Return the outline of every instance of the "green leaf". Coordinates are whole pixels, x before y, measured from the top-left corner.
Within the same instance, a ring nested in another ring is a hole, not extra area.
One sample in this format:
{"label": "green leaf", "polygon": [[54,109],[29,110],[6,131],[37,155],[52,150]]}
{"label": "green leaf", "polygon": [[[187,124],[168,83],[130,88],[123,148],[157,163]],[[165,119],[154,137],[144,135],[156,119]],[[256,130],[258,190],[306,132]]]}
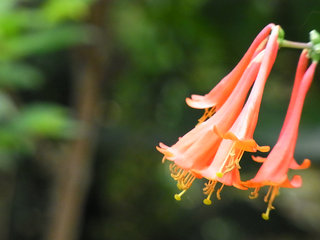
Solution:
{"label": "green leaf", "polygon": [[46,52],[55,51],[67,47],[76,45],[77,44],[83,44],[89,42],[89,37],[88,29],[80,26],[69,25],[65,25],[51,29],[30,33],[17,37],[9,39],[0,46],[2,53],[0,56],[1,59],[19,58],[35,54],[48,53]]}
{"label": "green leaf", "polygon": [[27,135],[23,134],[15,129],[10,123],[6,124],[2,124],[0,128],[0,152],[7,153],[7,154],[14,153],[27,153],[31,152],[34,148],[34,142]]}
{"label": "green leaf", "polygon": [[38,137],[61,138],[69,138],[74,136],[75,134],[76,121],[69,116],[68,115],[65,109],[56,105],[51,105],[41,103],[43,104],[38,104],[30,105],[24,108],[20,114],[13,123],[13,126],[16,131],[23,133],[31,137]]}
{"label": "green leaf", "polygon": [[21,63],[13,63],[5,62],[0,64],[0,87],[4,88],[17,89],[34,89],[39,87],[43,82],[43,76],[41,72],[36,68],[30,65],[25,64]]}
{"label": "green leaf", "polygon": [[89,6],[90,0],[67,0],[69,1],[63,0],[49,0],[51,1],[47,1],[47,2],[44,6],[43,12],[44,12],[46,18],[51,22],[55,23],[70,19],[71,20],[76,20],[81,19],[87,15],[89,11]]}

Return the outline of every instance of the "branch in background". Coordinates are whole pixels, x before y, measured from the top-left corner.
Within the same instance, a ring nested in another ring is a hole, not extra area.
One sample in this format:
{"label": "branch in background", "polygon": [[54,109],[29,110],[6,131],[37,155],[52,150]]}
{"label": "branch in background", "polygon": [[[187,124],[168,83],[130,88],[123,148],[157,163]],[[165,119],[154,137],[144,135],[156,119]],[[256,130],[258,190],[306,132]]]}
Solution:
{"label": "branch in background", "polygon": [[[99,39],[99,43],[84,49],[80,49],[76,52],[74,71],[75,75],[74,92],[76,113],[79,120],[83,127],[80,137],[72,143],[65,157],[60,160],[55,181],[53,200],[50,210],[51,215],[46,238],[48,240],[73,240],[78,238],[83,209],[90,183],[90,177],[97,133],[94,123],[98,111],[99,93],[101,82],[104,78],[105,60],[106,60],[102,45],[105,39]],[[99,0],[92,7],[89,19],[89,23],[98,27],[103,27],[107,8],[108,0]]]}

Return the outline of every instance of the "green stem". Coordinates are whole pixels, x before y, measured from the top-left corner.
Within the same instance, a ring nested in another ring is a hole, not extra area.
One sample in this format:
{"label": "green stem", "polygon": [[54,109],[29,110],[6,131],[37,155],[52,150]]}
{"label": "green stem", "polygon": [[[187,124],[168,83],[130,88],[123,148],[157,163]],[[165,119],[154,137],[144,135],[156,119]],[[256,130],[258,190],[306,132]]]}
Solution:
{"label": "green stem", "polygon": [[294,48],[299,49],[311,49],[313,45],[312,44],[311,42],[306,43],[290,41],[288,40],[282,40],[280,44],[280,47]]}

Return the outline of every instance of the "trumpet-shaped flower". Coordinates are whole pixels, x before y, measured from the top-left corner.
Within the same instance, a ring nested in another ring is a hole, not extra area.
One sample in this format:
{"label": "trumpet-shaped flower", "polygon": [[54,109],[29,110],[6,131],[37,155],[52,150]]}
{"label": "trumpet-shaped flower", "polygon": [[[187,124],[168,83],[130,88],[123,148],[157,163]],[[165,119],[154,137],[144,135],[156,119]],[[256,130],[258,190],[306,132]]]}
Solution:
{"label": "trumpet-shaped flower", "polygon": [[[246,118],[244,112],[239,116],[249,91],[253,83],[257,78],[261,79],[258,85],[264,85],[265,79],[269,73],[277,51],[277,34],[280,27],[274,27],[265,49],[256,49],[255,57],[251,61],[244,71],[241,77],[228,98],[217,113],[205,121],[198,124],[195,128],[179,139],[177,143],[170,147],[166,146],[161,142],[157,150],[164,154],[163,160],[167,159],[175,163],[170,164],[171,175],[178,183],[178,187],[183,192],[175,196],[178,201],[181,196],[191,185],[194,180],[202,177],[201,171],[209,167],[212,163],[219,148],[222,139],[218,132],[219,131],[224,133],[228,131],[234,124],[237,118]],[[252,114],[254,119],[256,111],[249,111],[253,107],[251,102],[246,108],[249,115]],[[208,190],[211,191],[212,187],[208,187]],[[261,92],[257,95],[262,94],[263,86]],[[244,120],[240,124],[242,124]]]}
{"label": "trumpet-shaped flower", "polygon": [[266,40],[274,24],[269,24],[258,34],[244,56],[233,70],[225,77],[207,94],[203,96],[199,95],[192,95],[191,98],[186,98],[186,103],[191,107],[201,109],[205,109],[205,113],[199,120],[199,122],[202,122],[212,115],[220,108],[230,95],[246,69],[253,58],[264,48]]}
{"label": "trumpet-shaped flower", "polygon": [[246,70],[234,91],[218,113],[208,119],[208,120],[197,125],[189,132],[179,139],[177,143],[170,147],[169,147],[162,143],[161,142],[157,148],[157,150],[164,154],[163,161],[166,159],[175,162],[170,165],[171,176],[178,182],[178,188],[184,191],[190,187],[195,178],[201,178],[201,175],[195,173],[192,169],[201,169],[207,167],[211,162],[217,151],[222,138],[213,131],[213,127],[216,126],[223,131],[227,131],[232,125],[239,114],[244,103],[248,92],[258,73],[258,72],[264,52],[263,52],[255,58]]}
{"label": "trumpet-shaped flower", "polygon": [[[232,126],[225,135],[217,126],[214,126],[214,131],[223,138],[218,150],[213,160],[208,167],[196,172],[209,180],[209,182],[204,189],[204,193],[209,196],[204,201],[205,204],[211,204],[210,198],[216,183],[220,182],[224,185],[232,185],[240,189],[246,189],[241,183],[239,171],[240,167],[239,163],[244,152],[244,151],[255,152],[258,150],[264,152],[269,151],[269,146],[259,146],[253,139],[254,131],[257,123],[260,106],[261,101],[265,84],[276,57],[278,49],[278,41],[277,41],[280,28],[276,25],[273,29],[266,47],[265,57],[262,62],[258,75],[247,101],[242,111]],[[222,188],[220,188],[217,195],[219,199],[219,194]]]}
{"label": "trumpet-shaped flower", "polygon": [[306,71],[308,59],[306,51],[303,51],[301,55],[297,69],[294,85],[287,113],[280,135],[276,144],[267,157],[268,158],[254,157],[255,160],[263,163],[259,170],[254,178],[248,181],[244,182],[244,185],[248,187],[255,188],[255,191],[251,193],[251,198],[257,197],[260,187],[267,185],[270,186],[267,194],[264,200],[269,203],[266,212],[261,215],[265,220],[269,219],[269,212],[274,208],[272,205],[275,198],[279,191],[279,187],[292,188],[299,188],[302,184],[301,176],[296,175],[289,181],[287,174],[289,169],[303,169],[310,166],[310,160],[305,159],[300,166],[294,159],[294,151],[297,139],[300,119],[305,97],[308,90],[311,84],[317,63],[316,61],[312,63]]}

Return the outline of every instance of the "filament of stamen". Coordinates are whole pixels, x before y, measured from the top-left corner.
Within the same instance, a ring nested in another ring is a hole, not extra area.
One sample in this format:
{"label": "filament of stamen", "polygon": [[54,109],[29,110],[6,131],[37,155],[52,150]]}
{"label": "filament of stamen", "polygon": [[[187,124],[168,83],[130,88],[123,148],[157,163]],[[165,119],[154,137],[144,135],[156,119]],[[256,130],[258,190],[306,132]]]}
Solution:
{"label": "filament of stamen", "polygon": [[[220,171],[216,173],[217,177],[221,178],[222,177],[227,173],[231,171],[236,167],[239,169],[241,169],[240,165],[239,163],[244,153],[244,150],[242,149],[237,149],[238,151],[236,155],[235,150],[235,143],[234,143],[231,148],[220,169]],[[223,171],[224,165],[228,162],[228,164]],[[229,163],[228,161],[229,160]]]}
{"label": "filament of stamen", "polygon": [[273,205],[272,205],[274,200],[277,195],[279,191],[279,186],[270,186],[270,190],[272,187],[272,192],[269,200],[267,209],[265,213],[262,213],[262,217],[264,220],[268,220],[269,219],[269,215],[270,211],[274,209]]}
{"label": "filament of stamen", "polygon": [[264,198],[264,202],[268,202],[268,199],[270,195],[272,188],[272,186],[270,186],[267,193]]}
{"label": "filament of stamen", "polygon": [[184,190],[185,190],[191,187],[192,184],[195,179],[195,176],[190,172],[187,173],[187,174],[183,176],[179,179],[178,178],[178,182],[177,185],[179,189]]}
{"label": "filament of stamen", "polygon": [[[219,171],[216,173],[217,177],[222,178],[223,176],[226,172],[227,171],[223,171],[223,169],[226,164],[230,158],[231,156],[231,159],[233,159],[235,155],[234,150],[235,143],[233,143],[233,144],[222,164]],[[232,160],[230,161],[233,162]],[[230,165],[229,163],[228,165]]]}
{"label": "filament of stamen", "polygon": [[177,166],[173,163],[172,162],[169,166],[169,169],[171,173],[176,173],[177,171],[176,167],[177,169]]}
{"label": "filament of stamen", "polygon": [[250,199],[254,199],[258,197],[259,193],[258,193],[260,189],[260,187],[257,187],[257,189],[256,187],[254,191],[250,193],[249,197]]}
{"label": "filament of stamen", "polygon": [[205,195],[208,195],[207,198],[204,199],[203,202],[205,205],[211,205],[212,203],[211,199],[210,199],[212,194],[214,191],[217,181],[209,180],[209,182],[207,183],[205,183],[205,188],[203,188],[203,191]]}
{"label": "filament of stamen", "polygon": [[177,180],[181,178],[187,174],[189,172],[183,169],[179,168],[178,170],[176,169],[173,170],[175,171],[171,173],[171,177],[175,180]]}
{"label": "filament of stamen", "polygon": [[233,155],[232,159],[226,168],[226,171],[225,169],[224,174],[231,171],[236,167],[239,169],[241,169],[240,165],[239,163],[244,153],[244,150],[240,149],[239,150],[239,151],[236,158],[235,156],[234,158],[235,154]]}
{"label": "filament of stamen", "polygon": [[198,118],[198,124],[199,124],[205,121],[212,116],[213,116],[216,111],[216,110],[215,106],[214,106],[210,108],[206,108],[205,111],[205,113],[203,115],[199,120]]}
{"label": "filament of stamen", "polygon": [[169,168],[171,172],[171,177],[175,180],[177,181],[177,187],[181,190],[186,190],[191,187],[192,184],[196,177],[188,170],[183,169],[178,167],[176,164],[173,163],[169,165]]}
{"label": "filament of stamen", "polygon": [[221,186],[217,191],[216,195],[218,200],[221,200],[221,198],[220,194],[224,186],[224,184],[221,185]]}

